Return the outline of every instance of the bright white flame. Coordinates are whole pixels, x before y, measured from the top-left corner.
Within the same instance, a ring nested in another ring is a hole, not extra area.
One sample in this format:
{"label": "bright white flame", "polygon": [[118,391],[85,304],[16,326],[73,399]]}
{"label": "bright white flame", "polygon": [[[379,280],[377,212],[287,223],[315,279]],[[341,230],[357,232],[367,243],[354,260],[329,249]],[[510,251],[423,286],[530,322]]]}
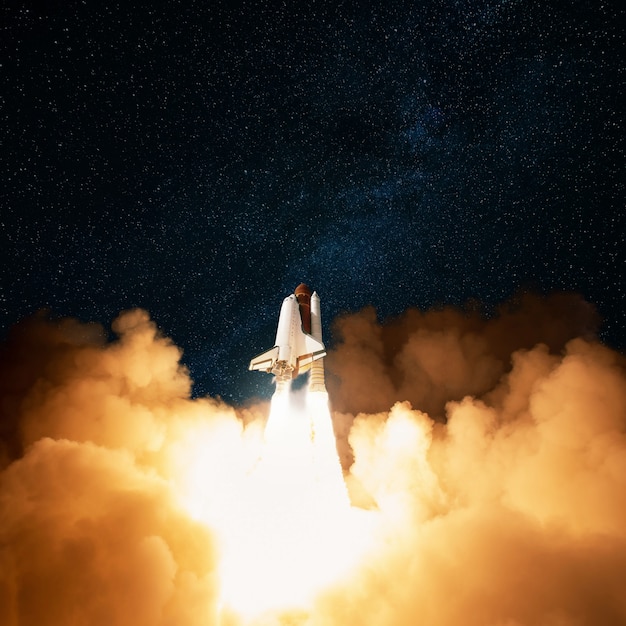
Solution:
{"label": "bright white flame", "polygon": [[183,488],[185,507],[216,530],[220,541],[222,601],[225,610],[233,612],[249,623],[263,613],[272,610],[307,609],[318,593],[347,575],[365,549],[369,532],[365,512],[351,509],[340,466],[326,393],[308,393],[304,407],[296,404],[298,397],[284,390],[274,395],[261,448],[246,442],[245,430],[237,432],[235,426],[219,428],[214,437],[209,430],[202,438],[195,432],[193,448],[185,446],[189,471]]}

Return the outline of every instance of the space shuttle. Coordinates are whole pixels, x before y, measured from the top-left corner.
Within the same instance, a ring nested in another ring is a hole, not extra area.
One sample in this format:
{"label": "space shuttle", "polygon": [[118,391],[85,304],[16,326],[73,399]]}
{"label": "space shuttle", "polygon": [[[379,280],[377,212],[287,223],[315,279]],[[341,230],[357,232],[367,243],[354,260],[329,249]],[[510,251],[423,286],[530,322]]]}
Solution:
{"label": "space shuttle", "polygon": [[324,372],[322,360],[326,353],[322,338],[320,307],[320,298],[316,292],[311,293],[309,287],[303,283],[295,289],[294,293],[286,297],[283,301],[280,312],[274,347],[250,360],[249,369],[263,371],[274,375],[277,385],[281,386],[301,374],[310,370],[309,391],[325,391]]}

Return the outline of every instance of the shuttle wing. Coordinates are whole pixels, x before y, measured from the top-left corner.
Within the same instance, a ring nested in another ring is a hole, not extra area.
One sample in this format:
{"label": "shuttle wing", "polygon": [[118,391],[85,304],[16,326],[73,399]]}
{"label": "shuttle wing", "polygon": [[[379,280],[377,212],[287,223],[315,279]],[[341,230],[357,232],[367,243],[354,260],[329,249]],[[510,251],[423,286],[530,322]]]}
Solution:
{"label": "shuttle wing", "polygon": [[253,358],[250,362],[249,369],[252,370],[260,370],[270,372],[279,355],[279,347],[276,346],[271,349]]}

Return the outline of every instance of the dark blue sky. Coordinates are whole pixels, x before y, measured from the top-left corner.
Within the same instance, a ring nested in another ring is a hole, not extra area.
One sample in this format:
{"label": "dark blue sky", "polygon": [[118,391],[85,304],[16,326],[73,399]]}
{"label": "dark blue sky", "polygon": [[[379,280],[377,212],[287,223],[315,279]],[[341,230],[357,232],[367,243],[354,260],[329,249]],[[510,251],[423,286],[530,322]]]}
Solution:
{"label": "dark blue sky", "polygon": [[459,305],[472,298],[491,308],[522,289],[578,291],[604,316],[601,338],[618,349],[626,347],[624,302],[623,15],[617,3],[491,0],[425,2],[162,2],[142,3],[51,2],[4,9],[0,47],[2,92],[0,324],[3,330],[40,307],[108,325],[121,309],[145,307],[162,330],[182,347],[198,392],[237,401],[271,392],[268,377],[246,371],[249,358],[272,344],[280,302],[299,282],[306,281],[320,293],[327,340],[334,316],[372,303],[384,318],[412,306]]}

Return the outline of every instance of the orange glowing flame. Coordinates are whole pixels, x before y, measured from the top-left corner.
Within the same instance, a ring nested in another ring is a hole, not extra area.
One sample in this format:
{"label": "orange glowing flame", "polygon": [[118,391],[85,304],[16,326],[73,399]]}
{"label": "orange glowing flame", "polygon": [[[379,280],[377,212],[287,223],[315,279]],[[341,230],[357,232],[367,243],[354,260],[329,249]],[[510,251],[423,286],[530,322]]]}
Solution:
{"label": "orange glowing flame", "polygon": [[371,514],[351,508],[341,471],[326,392],[309,392],[303,405],[287,390],[274,394],[268,419],[262,439],[259,430],[247,432],[234,419],[229,427],[222,425],[217,433],[209,428],[206,433],[196,432],[181,447],[187,469],[180,487],[184,506],[195,518],[203,521],[215,530],[220,540],[221,556],[221,600],[224,614],[236,615],[239,623],[248,623],[265,612],[276,610],[307,610],[317,594],[343,577],[357,562],[366,547]]}

